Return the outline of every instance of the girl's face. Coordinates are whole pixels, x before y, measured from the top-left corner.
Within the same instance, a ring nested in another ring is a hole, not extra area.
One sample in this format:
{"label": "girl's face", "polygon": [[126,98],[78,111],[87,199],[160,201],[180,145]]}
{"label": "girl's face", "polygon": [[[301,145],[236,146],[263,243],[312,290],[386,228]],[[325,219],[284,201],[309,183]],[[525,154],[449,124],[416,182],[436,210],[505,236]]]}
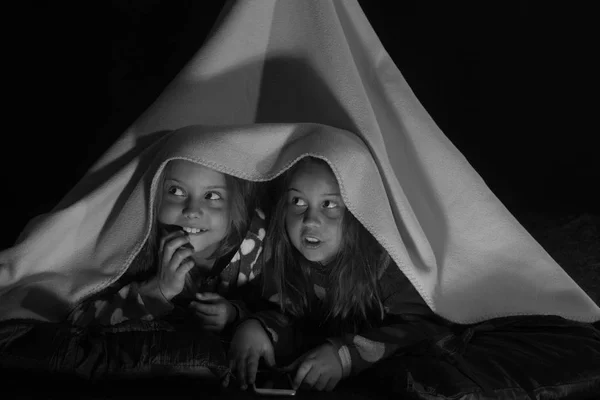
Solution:
{"label": "girl's face", "polygon": [[345,210],[345,205],[339,192],[339,187],[335,178],[329,167],[322,163],[310,162],[300,167],[295,172],[287,189],[286,228],[290,240],[296,249],[308,260],[314,262],[327,263],[335,257],[340,247],[342,236],[342,220]]}
{"label": "girl's face", "polygon": [[227,234],[230,225],[229,194],[224,174],[203,166],[184,160],[173,160],[166,166],[162,197],[158,212],[158,220],[169,232],[178,229],[182,229],[187,232],[191,243],[197,255],[208,257],[215,251],[221,241]]}

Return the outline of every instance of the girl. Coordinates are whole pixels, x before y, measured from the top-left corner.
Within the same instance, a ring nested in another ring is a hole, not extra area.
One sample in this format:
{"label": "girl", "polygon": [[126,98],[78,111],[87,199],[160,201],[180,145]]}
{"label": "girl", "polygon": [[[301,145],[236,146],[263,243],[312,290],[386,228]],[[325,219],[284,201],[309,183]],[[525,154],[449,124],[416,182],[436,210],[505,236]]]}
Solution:
{"label": "girl", "polygon": [[293,360],[296,352],[304,353],[285,369],[295,371],[294,382],[295,389],[301,385],[319,390],[332,390],[341,379],[356,374],[397,351],[447,330],[447,325],[431,311],[408,280],[392,261],[387,253],[346,208],[336,179],[328,165],[320,159],[308,157],[300,161],[283,176],[281,186],[283,190],[270,223],[267,244],[272,256],[266,263],[263,293],[270,301],[278,304],[278,309],[258,311],[240,325],[235,332],[230,349],[231,365],[243,390],[254,381],[260,358],[273,367],[276,355],[279,360]]}
{"label": "girl", "polygon": [[257,209],[251,222],[255,191],[255,184],[217,171],[186,160],[172,160],[166,166],[157,191],[155,219],[149,239],[125,275],[115,284],[99,295],[82,303],[70,314],[70,320],[77,325],[86,325],[91,323],[114,324],[133,318],[153,319],[171,312],[177,307],[180,311],[189,307],[204,329],[219,332],[239,318],[244,310],[240,302],[226,300],[221,294],[253,277],[250,272],[262,248],[261,242],[264,237],[264,214]]}

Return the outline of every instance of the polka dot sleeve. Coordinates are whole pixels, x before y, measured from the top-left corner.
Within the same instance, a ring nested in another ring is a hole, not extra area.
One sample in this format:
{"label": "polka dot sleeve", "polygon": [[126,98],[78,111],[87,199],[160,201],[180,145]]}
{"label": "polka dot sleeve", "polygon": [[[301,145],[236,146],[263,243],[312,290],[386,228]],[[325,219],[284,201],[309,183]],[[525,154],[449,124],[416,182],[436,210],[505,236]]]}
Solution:
{"label": "polka dot sleeve", "polygon": [[114,285],[98,295],[79,304],[69,315],[68,321],[79,326],[86,326],[91,324],[114,325],[131,319],[152,320],[173,310],[173,305],[162,297],[158,289],[153,287],[152,282],[144,284],[134,282],[119,288]]}
{"label": "polka dot sleeve", "polygon": [[327,339],[335,348],[342,366],[344,377],[354,375],[380,361],[401,350],[448,330],[448,324],[432,312],[409,281],[402,273],[396,265],[391,264],[381,280],[380,285],[385,314],[385,318],[379,326],[357,334],[345,334],[340,337]]}

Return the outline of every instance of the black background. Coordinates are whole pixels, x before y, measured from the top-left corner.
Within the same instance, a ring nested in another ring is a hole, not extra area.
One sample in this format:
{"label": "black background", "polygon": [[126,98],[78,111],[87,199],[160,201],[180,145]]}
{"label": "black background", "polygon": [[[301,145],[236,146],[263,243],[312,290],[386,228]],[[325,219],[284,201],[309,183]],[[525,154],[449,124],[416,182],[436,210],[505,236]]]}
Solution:
{"label": "black background", "polygon": [[[600,198],[595,187],[600,180],[600,170],[595,143],[598,127],[587,121],[591,111],[590,65],[595,53],[586,20],[591,10],[523,1],[479,2],[376,1],[364,0],[359,2],[385,47],[431,116],[516,217],[522,212],[569,213],[600,213]],[[2,207],[4,214],[0,249],[10,246],[27,221],[35,215],[49,211],[75,184],[116,139],[150,104],[201,45],[222,7],[223,1],[133,0],[15,3],[3,14],[10,25],[4,41],[4,125],[1,168],[3,179]]]}

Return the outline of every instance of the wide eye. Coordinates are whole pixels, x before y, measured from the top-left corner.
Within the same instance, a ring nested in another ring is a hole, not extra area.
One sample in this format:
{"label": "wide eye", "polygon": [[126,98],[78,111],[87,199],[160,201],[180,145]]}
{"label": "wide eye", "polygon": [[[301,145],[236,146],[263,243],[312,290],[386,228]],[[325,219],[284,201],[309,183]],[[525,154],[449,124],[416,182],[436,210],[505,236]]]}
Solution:
{"label": "wide eye", "polygon": [[221,194],[217,192],[211,191],[212,192],[207,192],[205,195],[205,199],[208,200],[221,200],[222,198]]}
{"label": "wide eye", "polygon": [[322,204],[324,208],[326,208],[331,209],[339,207],[339,204],[331,200],[325,200]]}
{"label": "wide eye", "polygon": [[298,197],[294,197],[293,199],[292,197],[292,204],[298,207],[306,207],[307,205],[306,201]]}
{"label": "wide eye", "polygon": [[185,196],[185,194],[184,190],[179,187],[175,186],[170,186],[167,190],[168,193],[175,196]]}

